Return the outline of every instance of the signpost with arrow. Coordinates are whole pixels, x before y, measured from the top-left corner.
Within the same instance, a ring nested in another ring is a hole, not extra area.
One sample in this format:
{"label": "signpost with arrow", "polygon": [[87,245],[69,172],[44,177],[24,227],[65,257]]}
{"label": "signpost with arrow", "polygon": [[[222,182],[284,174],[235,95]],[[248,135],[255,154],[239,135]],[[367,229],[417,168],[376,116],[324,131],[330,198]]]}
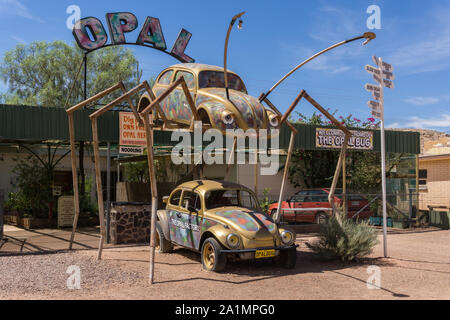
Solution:
{"label": "signpost with arrow", "polygon": [[365,89],[370,92],[371,92],[375,101],[369,101],[368,104],[371,109],[372,116],[380,120],[381,128],[381,151],[382,173],[382,195],[383,217],[383,237],[384,257],[387,257],[387,219],[386,196],[386,176],[385,165],[386,161],[385,148],[384,112],[384,94],[383,89],[384,87],[393,89],[394,85],[393,81],[395,78],[392,65],[385,62],[373,55],[373,60],[377,67],[366,65],[365,70],[371,74],[378,85],[372,84],[366,84]]}

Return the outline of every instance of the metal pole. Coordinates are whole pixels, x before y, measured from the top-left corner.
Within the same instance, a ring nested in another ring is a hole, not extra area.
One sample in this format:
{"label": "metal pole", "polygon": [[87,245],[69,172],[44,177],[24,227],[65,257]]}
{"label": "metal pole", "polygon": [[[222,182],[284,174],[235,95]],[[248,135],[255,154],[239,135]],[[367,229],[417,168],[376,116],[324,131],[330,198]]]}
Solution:
{"label": "metal pole", "polygon": [[227,33],[225,42],[224,53],[224,78],[226,93],[227,99],[229,99],[228,76],[227,75],[227,56],[228,44],[231,31],[234,24],[236,20],[240,18],[241,16],[245,14],[245,12],[241,12],[233,17],[230,23]]}
{"label": "metal pole", "polygon": [[[384,117],[384,88],[383,83],[380,83],[380,88],[381,88],[380,92],[381,98],[380,96],[382,106],[381,111],[382,114],[380,124],[381,122],[381,149],[382,183],[382,199],[383,221],[383,243],[384,255],[385,259],[388,255],[387,250],[387,219],[386,196],[386,170],[385,166],[386,162],[385,147],[385,140]],[[382,64],[382,60],[383,59],[379,58],[379,66],[380,74],[382,74],[382,70],[381,68]]]}
{"label": "metal pole", "polygon": [[266,93],[261,94],[259,101],[261,102],[277,87],[287,78],[297,70],[312,60],[325,53],[344,44],[357,40],[365,38],[367,40],[362,44],[365,45],[370,41],[376,38],[375,34],[371,32],[367,32],[360,36],[351,39],[345,40],[335,44],[315,54],[301,63],[295,67],[284,76]]}
{"label": "metal pole", "polygon": [[87,98],[87,53],[88,52],[84,53],[84,59],[83,57],[84,65],[84,100],[88,99]]}
{"label": "metal pole", "polygon": [[109,243],[110,239],[110,218],[111,200],[111,196],[110,198],[111,192],[111,143],[107,141],[107,203],[106,224],[106,242]]}

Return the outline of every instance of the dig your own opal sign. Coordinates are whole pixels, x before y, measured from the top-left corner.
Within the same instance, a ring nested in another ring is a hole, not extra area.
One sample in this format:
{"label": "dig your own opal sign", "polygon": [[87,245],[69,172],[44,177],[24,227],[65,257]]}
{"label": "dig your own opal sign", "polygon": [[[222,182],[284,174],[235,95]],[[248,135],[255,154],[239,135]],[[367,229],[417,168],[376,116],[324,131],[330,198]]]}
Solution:
{"label": "dig your own opal sign", "polygon": [[126,33],[130,33],[138,28],[138,21],[134,14],[127,12],[119,12],[117,13],[107,13],[106,18],[112,43],[108,44],[108,35],[101,21],[94,17],[83,18],[76,23],[73,29],[73,34],[80,48],[89,52],[105,47],[117,45],[138,45],[157,49],[174,57],[182,62],[194,62],[194,60],[184,53],[192,34],[183,28],[181,30],[170,52],[167,51],[167,47],[160,23],[159,18],[147,17],[138,37],[135,42],[126,42]]}

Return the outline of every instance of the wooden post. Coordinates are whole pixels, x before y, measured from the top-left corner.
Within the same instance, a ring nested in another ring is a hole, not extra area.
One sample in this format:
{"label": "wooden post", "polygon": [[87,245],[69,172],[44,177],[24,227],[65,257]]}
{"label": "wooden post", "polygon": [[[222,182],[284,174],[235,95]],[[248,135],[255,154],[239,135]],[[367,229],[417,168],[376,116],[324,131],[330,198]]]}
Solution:
{"label": "wooden post", "polygon": [[155,250],[156,230],[157,208],[158,203],[157,196],[157,189],[156,176],[154,167],[153,144],[153,128],[150,127],[148,110],[146,113],[143,113],[144,122],[146,134],[147,152],[147,157],[150,179],[151,186],[152,204],[151,221],[150,242],[150,255],[149,278],[149,283],[153,285],[154,279],[154,268]]}
{"label": "wooden post", "polygon": [[105,234],[104,210],[103,195],[101,175],[101,169],[99,151],[98,131],[97,124],[97,118],[91,119],[92,123],[92,132],[93,138],[94,156],[95,162],[96,180],[97,192],[100,226],[100,238],[98,250],[98,260],[101,260],[102,253]]}
{"label": "wooden post", "polygon": [[72,177],[73,181],[74,203],[75,213],[70,241],[69,244],[69,250],[72,250],[73,243],[78,222],[80,209],[79,204],[78,178],[77,171],[76,159],[75,136],[74,127],[73,114],[68,112],[69,125],[70,143],[71,151],[71,155]]}
{"label": "wooden post", "polygon": [[257,197],[258,197],[258,163],[257,161],[254,167],[254,190]]}
{"label": "wooden post", "polygon": [[342,147],[339,158],[338,162],[333,179],[332,184],[328,198],[328,200],[332,208],[332,213],[335,214],[334,194],[335,194],[336,187],[339,177],[342,165],[344,159],[348,144],[351,134],[349,133],[345,135],[344,145]]}
{"label": "wooden post", "polygon": [[295,137],[295,133],[293,130],[291,133],[289,146],[283,176],[282,184],[281,186],[279,198],[277,211],[275,221],[278,225],[279,224],[281,217],[281,209],[284,193],[285,186],[288,174],[289,165],[291,157],[293,150]]}
{"label": "wooden post", "polygon": [[346,153],[344,153],[343,156],[342,168],[343,182],[342,188],[343,190],[342,194],[343,198],[343,204],[344,216],[347,217],[347,191],[346,184],[347,186],[346,175],[347,175],[346,168]]}
{"label": "wooden post", "polygon": [[234,140],[230,155],[229,159],[228,160],[227,165],[226,172],[224,180],[228,180],[230,171],[232,159],[234,159],[234,155],[237,142],[237,137],[234,137]]}

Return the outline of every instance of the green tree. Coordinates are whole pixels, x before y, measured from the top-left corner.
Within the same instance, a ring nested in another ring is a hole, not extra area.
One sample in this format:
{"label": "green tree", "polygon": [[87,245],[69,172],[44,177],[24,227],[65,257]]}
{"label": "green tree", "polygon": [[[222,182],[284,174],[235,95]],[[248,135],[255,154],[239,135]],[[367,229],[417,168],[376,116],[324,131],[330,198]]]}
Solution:
{"label": "green tree", "polygon": [[[70,45],[62,41],[55,41],[50,43],[39,41],[27,45],[19,44],[13,49],[6,52],[0,67],[0,77],[8,86],[8,92],[2,95],[3,104],[28,105],[54,107],[66,107],[74,105],[84,99],[83,76],[81,65],[83,58],[83,52],[76,44]],[[89,54],[87,66],[87,96],[93,95],[112,86],[121,80],[128,89],[137,84],[135,72],[137,61],[131,50],[120,47],[108,47]],[[80,165],[81,197],[85,194],[84,151],[84,142],[80,141],[79,151]],[[107,103],[118,96],[121,92],[116,92],[115,94],[105,98],[100,102]]]}
{"label": "green tree", "polygon": [[[83,70],[78,74],[83,58],[83,52],[76,44],[70,45],[62,41],[55,41],[50,43],[38,41],[27,45],[19,44],[13,49],[6,52],[0,68],[0,77],[8,86],[8,92],[4,97],[6,103],[10,103],[54,107],[64,107],[73,83],[76,82],[68,103],[69,107],[81,101],[84,97],[82,76]],[[93,95],[121,81],[129,88],[136,83],[134,74],[137,61],[132,52],[122,47],[109,47],[93,52],[88,56],[87,89],[88,95]],[[74,81],[78,75],[78,81]]]}

